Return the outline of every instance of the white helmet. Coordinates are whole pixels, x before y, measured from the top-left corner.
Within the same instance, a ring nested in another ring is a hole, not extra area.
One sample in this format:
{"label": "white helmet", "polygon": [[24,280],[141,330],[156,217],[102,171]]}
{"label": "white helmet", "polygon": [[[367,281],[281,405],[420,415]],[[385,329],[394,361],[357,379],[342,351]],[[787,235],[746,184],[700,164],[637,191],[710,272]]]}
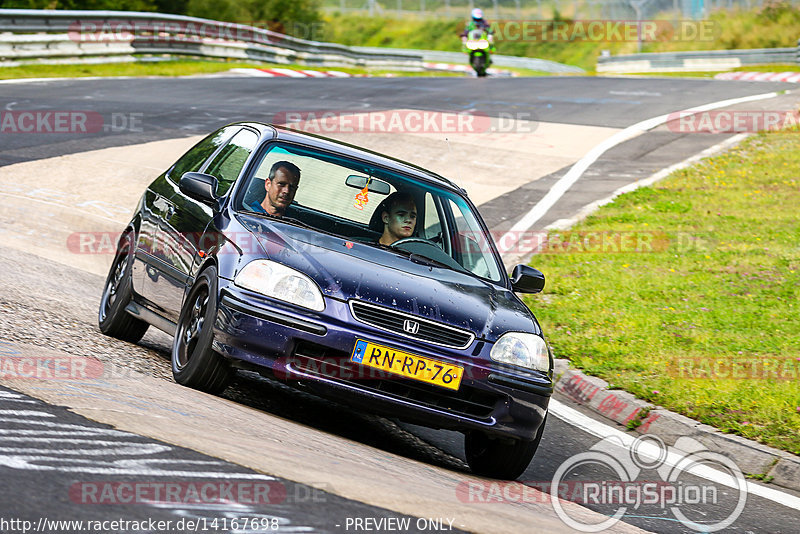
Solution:
{"label": "white helmet", "polygon": [[477,20],[479,20],[483,18],[483,13],[481,9],[480,8],[476,8],[472,10],[471,15],[472,19]]}

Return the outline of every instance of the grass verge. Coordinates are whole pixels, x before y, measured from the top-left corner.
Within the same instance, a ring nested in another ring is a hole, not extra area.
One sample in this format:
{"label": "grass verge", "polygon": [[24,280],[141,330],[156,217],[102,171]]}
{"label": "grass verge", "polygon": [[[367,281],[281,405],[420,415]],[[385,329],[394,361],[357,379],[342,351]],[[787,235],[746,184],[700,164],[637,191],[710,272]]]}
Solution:
{"label": "grass verge", "polygon": [[186,60],[176,60],[172,61],[150,61],[115,63],[81,64],[61,64],[53,65],[35,64],[0,68],[0,79],[40,78],[57,77],[134,76],[180,76],[221,72],[234,68],[261,67],[262,65],[246,63],[218,61]]}
{"label": "grass verge", "polygon": [[800,129],[776,133],[766,133],[751,137],[736,149],[675,173],[657,184],[621,196],[569,231],[553,236],[547,253],[537,255],[531,263],[546,273],[548,284],[545,294],[525,298],[538,317],[558,357],[568,358],[577,367],[643,399],[727,431],[800,455],[800,323],[797,319],[800,293],[800,225],[796,210],[800,200]]}
{"label": "grass verge", "polygon": [[[183,76],[224,72],[234,68],[280,68],[314,70],[329,70],[343,72],[354,75],[405,77],[415,76],[420,77],[462,77],[470,75],[462,72],[436,71],[411,72],[382,69],[353,68],[343,67],[318,68],[292,64],[269,64],[200,60],[171,60],[169,61],[153,61],[68,65],[27,65],[15,67],[0,67],[0,79],[13,79],[62,77],[67,78],[78,77],[145,76]],[[496,67],[501,70],[508,71],[520,76],[547,76],[553,73],[520,68]]]}
{"label": "grass verge", "polygon": [[100,77],[123,76],[183,76],[224,72],[234,68],[281,68],[315,70],[334,70],[355,75],[390,76],[464,76],[464,73],[436,72],[412,72],[343,67],[317,68],[300,65],[272,64],[201,60],[172,60],[168,61],[152,61],[66,65],[26,65],[15,67],[0,67],[0,79],[44,78],[55,77]]}

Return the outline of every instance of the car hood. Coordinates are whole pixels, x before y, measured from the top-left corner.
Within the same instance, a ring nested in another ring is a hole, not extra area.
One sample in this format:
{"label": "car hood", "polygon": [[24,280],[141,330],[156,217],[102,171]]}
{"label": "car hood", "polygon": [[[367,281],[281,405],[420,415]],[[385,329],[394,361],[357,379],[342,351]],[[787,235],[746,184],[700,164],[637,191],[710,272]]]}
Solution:
{"label": "car hood", "polygon": [[263,247],[269,258],[307,274],[317,283],[326,297],[347,301],[353,299],[388,307],[472,331],[479,338],[492,341],[507,331],[541,332],[531,313],[512,291],[466,273],[414,261],[403,254],[284,223],[244,216],[241,220]]}

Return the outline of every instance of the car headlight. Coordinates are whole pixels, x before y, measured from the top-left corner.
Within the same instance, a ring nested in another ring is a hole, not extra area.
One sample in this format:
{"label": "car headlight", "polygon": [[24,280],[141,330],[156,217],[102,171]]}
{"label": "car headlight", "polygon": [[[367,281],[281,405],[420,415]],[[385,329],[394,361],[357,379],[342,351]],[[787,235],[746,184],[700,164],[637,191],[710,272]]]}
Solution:
{"label": "car headlight", "polygon": [[269,260],[254,260],[245,266],[236,276],[234,280],[235,285],[270,297],[284,301],[316,311],[323,311],[325,306],[321,291],[313,280],[306,275],[296,270]]}
{"label": "car headlight", "polygon": [[491,349],[490,356],[494,361],[545,372],[549,372],[550,368],[548,348],[543,338],[537,335],[518,332],[510,332],[501,336]]}

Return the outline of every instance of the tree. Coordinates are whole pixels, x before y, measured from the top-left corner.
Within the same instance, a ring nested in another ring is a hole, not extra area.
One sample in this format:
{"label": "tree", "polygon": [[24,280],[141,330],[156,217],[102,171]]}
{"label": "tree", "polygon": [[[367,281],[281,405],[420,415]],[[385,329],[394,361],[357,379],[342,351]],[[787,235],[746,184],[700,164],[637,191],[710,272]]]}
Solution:
{"label": "tree", "polygon": [[322,25],[322,19],[317,0],[246,0],[245,4],[252,18],[251,20],[266,23],[270,30],[303,38],[314,39],[314,28]]}
{"label": "tree", "polygon": [[27,9],[49,9],[72,10],[115,10],[138,11],[156,11],[156,4],[154,0],[0,0],[0,7],[4,8]]}

